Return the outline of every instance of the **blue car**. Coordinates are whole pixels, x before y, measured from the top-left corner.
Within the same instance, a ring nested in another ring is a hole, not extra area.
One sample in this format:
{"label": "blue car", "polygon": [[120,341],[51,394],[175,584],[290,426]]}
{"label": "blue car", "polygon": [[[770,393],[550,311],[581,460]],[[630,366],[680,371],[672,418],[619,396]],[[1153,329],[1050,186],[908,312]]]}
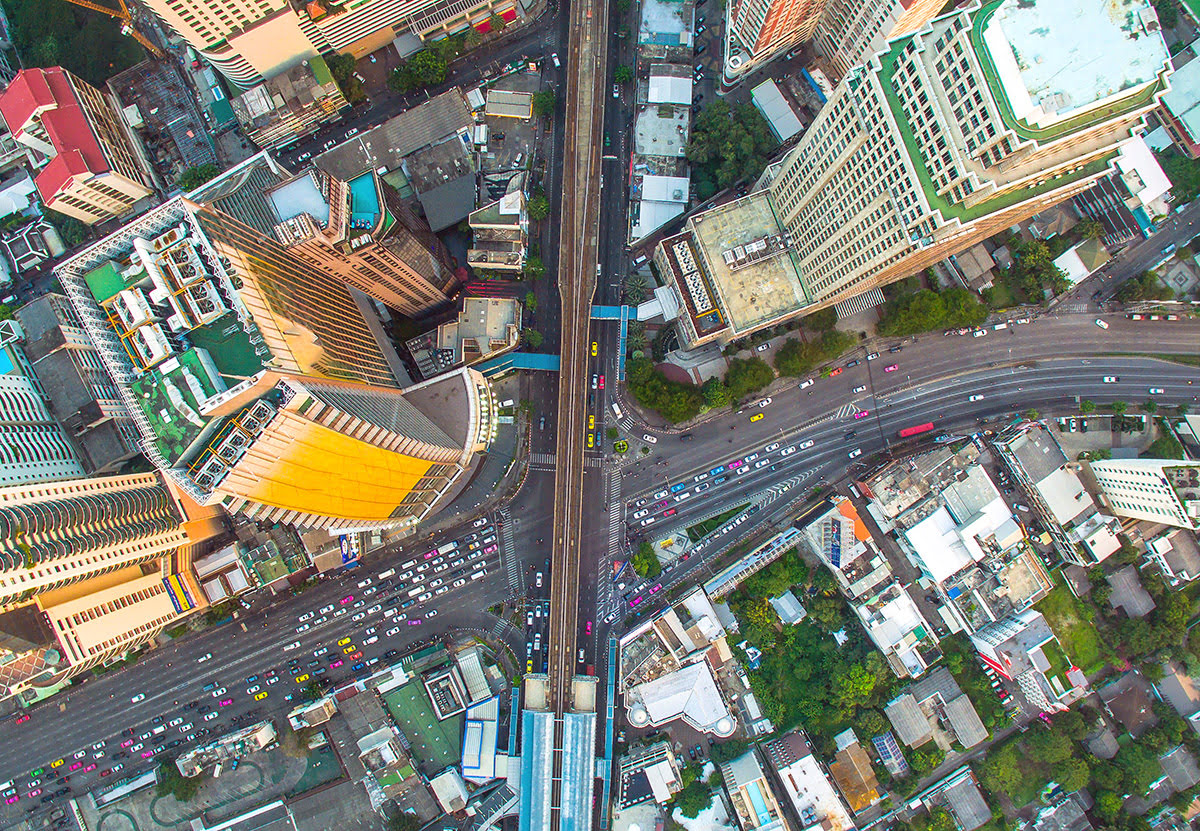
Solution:
{"label": "blue car", "polygon": [[709,476],[714,476],[725,471],[725,466],[721,465],[709,471]]}
{"label": "blue car", "polygon": [[687,487],[687,483],[678,483],[670,487],[670,493],[677,493],[681,491]]}

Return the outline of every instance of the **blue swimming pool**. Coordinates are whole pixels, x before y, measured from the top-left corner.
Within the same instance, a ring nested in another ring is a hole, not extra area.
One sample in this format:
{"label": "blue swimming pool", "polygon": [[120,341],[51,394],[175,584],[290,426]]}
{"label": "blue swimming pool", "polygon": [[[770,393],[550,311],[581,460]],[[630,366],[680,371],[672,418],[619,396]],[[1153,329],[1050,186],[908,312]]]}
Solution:
{"label": "blue swimming pool", "polygon": [[373,174],[368,172],[353,179],[348,182],[350,193],[350,219],[352,227],[374,227],[381,209]]}

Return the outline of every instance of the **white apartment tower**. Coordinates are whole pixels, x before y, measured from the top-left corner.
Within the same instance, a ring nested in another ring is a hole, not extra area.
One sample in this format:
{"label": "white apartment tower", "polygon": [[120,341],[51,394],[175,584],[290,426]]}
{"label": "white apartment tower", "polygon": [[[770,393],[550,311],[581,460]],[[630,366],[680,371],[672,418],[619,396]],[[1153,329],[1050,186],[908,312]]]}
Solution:
{"label": "white apartment tower", "polygon": [[907,276],[1083,190],[1108,171],[1167,87],[1168,56],[1152,6],[1137,1],[1108,6],[1091,0],[1044,0],[1035,4],[1008,0],[976,3],[938,18],[912,35],[890,41],[886,50],[846,75],[796,148],[775,169],[771,190],[781,223],[790,235],[802,277],[819,308]]}
{"label": "white apartment tower", "polygon": [[1093,462],[1090,467],[1102,491],[1104,501],[1112,512],[1122,517],[1170,525],[1193,530],[1200,530],[1200,464],[1179,462],[1169,460],[1136,458]]}

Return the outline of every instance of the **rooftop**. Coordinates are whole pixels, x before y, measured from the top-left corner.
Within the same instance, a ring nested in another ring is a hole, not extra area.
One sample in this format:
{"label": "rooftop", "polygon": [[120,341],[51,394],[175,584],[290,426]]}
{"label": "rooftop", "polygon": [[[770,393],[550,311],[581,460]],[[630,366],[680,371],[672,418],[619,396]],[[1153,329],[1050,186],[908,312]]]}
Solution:
{"label": "rooftop", "polygon": [[735,332],[742,332],[795,311],[811,302],[767,192],[762,191],[717,207],[693,217],[688,223],[713,279],[713,283]]}
{"label": "rooftop", "polygon": [[1179,120],[1189,132],[1192,139],[1200,137],[1200,61],[1193,59],[1178,67],[1170,77],[1171,88],[1162,98],[1162,103],[1172,116]]}
{"label": "rooftop", "polygon": [[978,786],[970,775],[966,775],[945,788],[942,793],[948,808],[953,815],[961,831],[973,831],[991,820],[992,813]]}
{"label": "rooftop", "polygon": [[638,114],[634,126],[634,151],[638,156],[683,157],[689,138],[691,114],[687,107],[662,104],[643,107]]}
{"label": "rooftop", "polygon": [[1143,617],[1155,608],[1155,603],[1138,578],[1137,570],[1132,564],[1105,576],[1112,589],[1109,602],[1113,607],[1122,609],[1130,618]]}
{"label": "rooftop", "polygon": [[707,663],[701,661],[628,689],[626,698],[630,721],[634,726],[659,725],[681,718],[697,730],[721,736],[732,735],[734,728],[734,720],[726,706]]}
{"label": "rooftop", "polygon": [[1149,682],[1136,672],[1128,672],[1099,690],[1099,696],[1109,710],[1135,739],[1159,721],[1153,711],[1153,698]]}

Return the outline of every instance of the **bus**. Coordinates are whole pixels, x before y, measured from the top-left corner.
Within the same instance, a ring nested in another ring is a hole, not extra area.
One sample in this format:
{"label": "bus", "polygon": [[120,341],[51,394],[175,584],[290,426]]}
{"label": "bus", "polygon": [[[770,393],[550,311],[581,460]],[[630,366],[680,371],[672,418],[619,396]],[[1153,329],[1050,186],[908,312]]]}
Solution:
{"label": "bus", "polygon": [[907,438],[931,431],[935,429],[935,425],[931,422],[926,423],[905,428],[899,431],[899,438]]}
{"label": "bus", "polygon": [[458,549],[460,544],[457,540],[439,547],[436,551],[438,555],[445,555],[453,551]]}

